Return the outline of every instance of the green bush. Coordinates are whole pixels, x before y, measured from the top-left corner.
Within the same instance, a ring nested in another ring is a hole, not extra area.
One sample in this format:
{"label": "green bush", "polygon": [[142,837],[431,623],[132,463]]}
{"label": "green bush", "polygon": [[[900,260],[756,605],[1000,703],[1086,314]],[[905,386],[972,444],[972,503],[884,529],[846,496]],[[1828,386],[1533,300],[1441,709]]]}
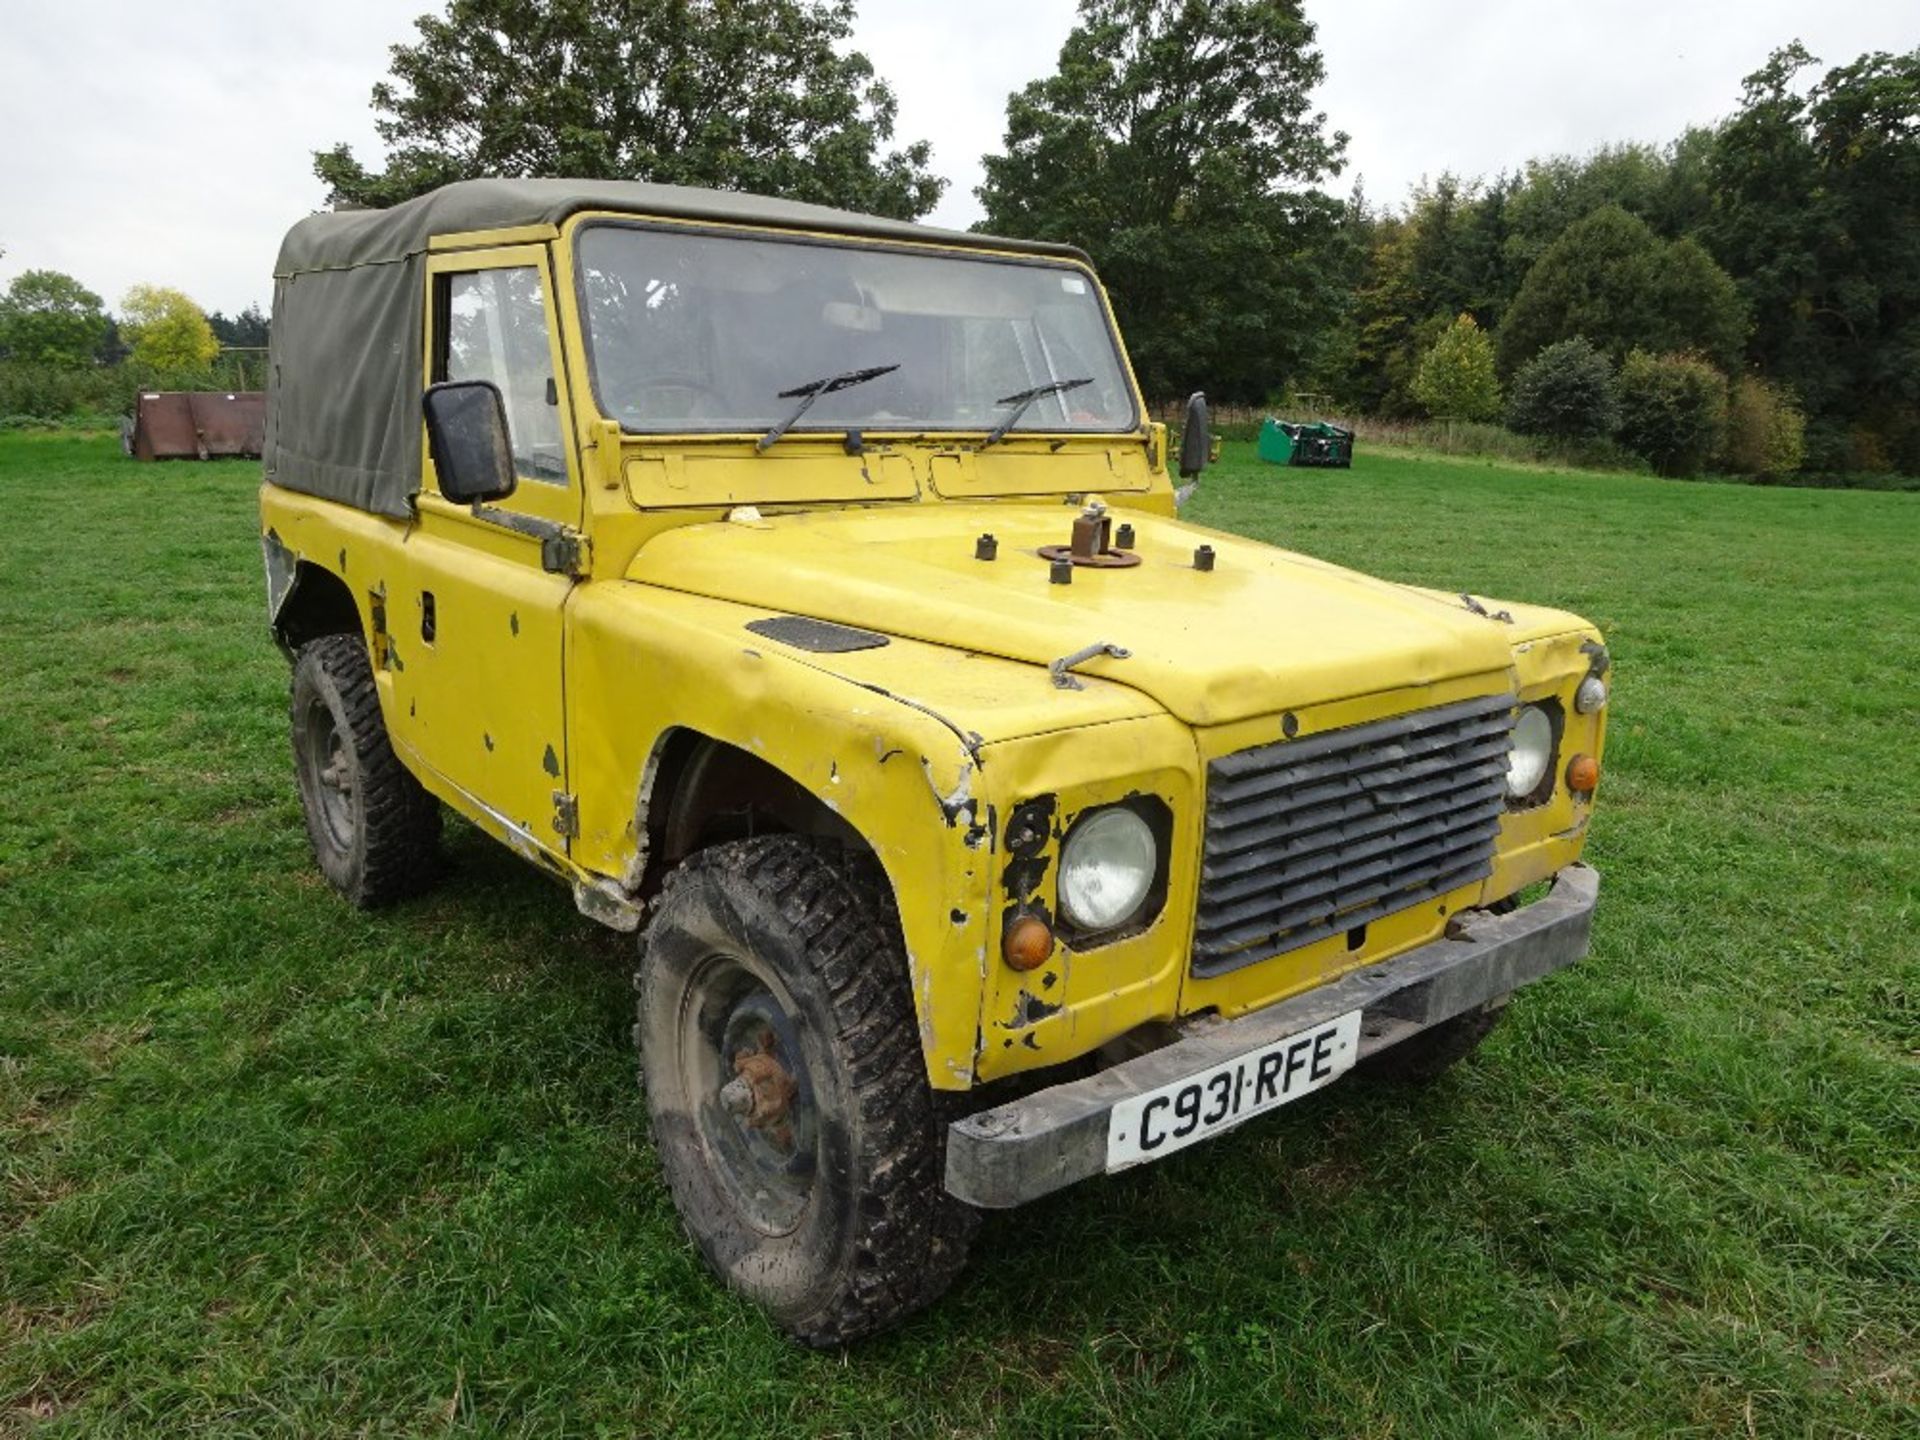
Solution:
{"label": "green bush", "polygon": [[1528,270],[1500,324],[1501,372],[1510,373],[1551,343],[1582,334],[1616,361],[1636,347],[1662,352],[1700,351],[1724,366],[1736,363],[1743,351],[1748,324],[1747,308],[1733,279],[1693,239],[1663,240],[1642,220],[1610,204],[1569,225]]}
{"label": "green bush", "polygon": [[1729,394],[1725,462],[1731,472],[1757,477],[1776,478],[1799,471],[1806,456],[1806,418],[1791,394],[1782,386],[1756,376],[1743,376],[1733,383]]}
{"label": "green bush", "polygon": [[1492,344],[1470,314],[1462,313],[1423,356],[1412,384],[1413,396],[1433,418],[1464,421],[1488,421],[1500,412],[1501,400]]}
{"label": "green bush", "polygon": [[1619,423],[1617,383],[1613,365],[1605,354],[1581,336],[1547,346],[1521,368],[1515,378],[1508,407],[1508,426],[1518,432],[1572,441],[1602,439],[1614,433]]}
{"label": "green bush", "polygon": [[1727,425],[1727,381],[1709,362],[1690,354],[1655,355],[1637,349],[1628,355],[1621,369],[1618,388],[1621,416],[1618,438],[1625,447],[1648,460],[1659,474],[1674,476],[1698,475],[1723,450]]}
{"label": "green bush", "polygon": [[262,388],[265,365],[258,356],[222,356],[207,369],[157,370],[132,363],[76,369],[16,361],[0,361],[0,415],[46,422],[108,414],[131,414],[137,395],[144,390],[250,390]]}
{"label": "green bush", "polygon": [[109,372],[101,369],[73,369],[51,364],[12,361],[0,363],[0,415],[27,417],[40,420],[53,420],[82,411],[109,408]]}

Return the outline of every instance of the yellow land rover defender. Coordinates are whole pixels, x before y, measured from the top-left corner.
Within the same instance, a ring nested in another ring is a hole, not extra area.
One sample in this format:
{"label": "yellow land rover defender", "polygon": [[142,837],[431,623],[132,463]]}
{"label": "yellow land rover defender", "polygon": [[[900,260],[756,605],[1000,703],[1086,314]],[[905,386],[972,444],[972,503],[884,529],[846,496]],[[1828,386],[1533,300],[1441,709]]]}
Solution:
{"label": "yellow land rover defender", "polygon": [[804,1343],[831,1346],[876,1329],[940,1295],[962,1265],[979,1207],[1009,1207],[1095,1174],[1161,1158],[1325,1085],[1350,1070],[1423,1079],[1469,1051],[1513,992],[1585,953],[1598,880],[1579,860],[1599,776],[1609,657],[1592,626],[1567,613],[1390,583],[1180,521],[1173,471],[1191,483],[1209,458],[1205,403],[1195,396],[1176,456],[1144,407],[1098,278],[1074,249],[957,233],[771,199],[652,185],[551,180],[462,182],[389,210],[314,215],[293,227],[278,258],[261,512],[271,627],[290,658],[295,774],[318,865],[351,902],[373,907],[431,883],[442,804],[564,881],[587,916],[639,936],[637,1041],[654,1138],[684,1224],[716,1271]]}

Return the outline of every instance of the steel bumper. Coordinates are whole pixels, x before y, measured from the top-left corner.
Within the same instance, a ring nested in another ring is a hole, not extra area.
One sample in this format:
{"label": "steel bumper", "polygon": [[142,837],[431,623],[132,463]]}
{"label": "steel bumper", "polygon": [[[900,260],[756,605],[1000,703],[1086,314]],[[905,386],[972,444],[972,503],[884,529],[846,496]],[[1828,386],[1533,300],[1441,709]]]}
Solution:
{"label": "steel bumper", "polygon": [[1592,868],[1579,864],[1560,870],[1547,897],[1501,916],[1480,910],[1457,916],[1446,937],[1235,1020],[1207,1017],[1186,1028],[1184,1038],[1086,1077],[1061,1084],[957,1121],[949,1127],[945,1183],[947,1191],[977,1207],[1010,1208],[1105,1170],[1110,1111],[1117,1103],[1353,1011],[1363,1010],[1360,1058],[1576,962],[1587,952],[1600,877]]}

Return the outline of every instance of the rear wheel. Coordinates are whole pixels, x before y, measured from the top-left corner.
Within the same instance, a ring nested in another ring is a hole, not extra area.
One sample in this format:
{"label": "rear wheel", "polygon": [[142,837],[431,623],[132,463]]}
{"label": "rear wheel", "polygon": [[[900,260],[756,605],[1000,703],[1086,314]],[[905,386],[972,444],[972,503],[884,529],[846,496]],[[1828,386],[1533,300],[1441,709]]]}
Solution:
{"label": "rear wheel", "polygon": [[675,873],[648,927],[638,977],[638,1037],[655,1143],[681,1219],[713,1269],[796,1339],[816,1347],[840,1345],[886,1327],[943,1294],[962,1267],[977,1216],[943,1190],[944,1131],[926,1075],[897,923],[876,865],[839,847],[784,834],[721,845],[695,855]]}
{"label": "rear wheel", "polygon": [[1364,1073],[1375,1080],[1404,1085],[1430,1085],[1476,1050],[1504,1016],[1510,997],[1502,996],[1425,1029],[1406,1040],[1368,1057],[1360,1066]]}
{"label": "rear wheel", "polygon": [[414,894],[430,885],[436,873],[440,816],[438,805],[395,756],[386,732],[364,643],[357,635],[325,635],[300,648],[293,673],[290,714],[297,783],[315,858],[330,883],[356,905],[369,909]]}

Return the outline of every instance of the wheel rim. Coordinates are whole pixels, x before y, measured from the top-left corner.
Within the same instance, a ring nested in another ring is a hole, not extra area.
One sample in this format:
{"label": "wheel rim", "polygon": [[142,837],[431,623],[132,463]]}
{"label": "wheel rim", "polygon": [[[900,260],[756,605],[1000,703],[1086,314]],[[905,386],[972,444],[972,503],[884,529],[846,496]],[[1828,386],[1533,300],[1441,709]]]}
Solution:
{"label": "wheel rim", "polygon": [[817,1172],[819,1129],[815,1092],[788,1006],[760,976],[737,956],[713,955],[698,965],[688,985],[682,1012],[680,1059],[683,1084],[711,1167],[743,1219],[766,1235],[784,1235],[799,1225],[811,1197]]}
{"label": "wheel rim", "polygon": [[301,719],[301,765],[314,812],[329,843],[343,853],[351,848],[355,825],[356,772],[351,749],[329,707],[317,697],[306,708]]}

